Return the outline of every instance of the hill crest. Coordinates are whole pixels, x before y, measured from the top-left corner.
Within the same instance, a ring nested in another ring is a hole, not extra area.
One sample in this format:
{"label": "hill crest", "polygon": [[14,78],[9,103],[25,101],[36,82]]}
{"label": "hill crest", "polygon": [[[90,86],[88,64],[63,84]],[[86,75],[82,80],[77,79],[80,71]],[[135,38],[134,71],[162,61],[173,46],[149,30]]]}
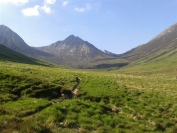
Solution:
{"label": "hill crest", "polygon": [[166,49],[166,52],[170,52],[172,50],[177,48],[177,45],[174,44],[177,44],[177,23],[176,23],[171,26],[163,31],[148,42],[145,44],[139,46],[121,55],[121,57],[125,58],[131,61],[134,61],[143,58],[147,57],[165,49]]}

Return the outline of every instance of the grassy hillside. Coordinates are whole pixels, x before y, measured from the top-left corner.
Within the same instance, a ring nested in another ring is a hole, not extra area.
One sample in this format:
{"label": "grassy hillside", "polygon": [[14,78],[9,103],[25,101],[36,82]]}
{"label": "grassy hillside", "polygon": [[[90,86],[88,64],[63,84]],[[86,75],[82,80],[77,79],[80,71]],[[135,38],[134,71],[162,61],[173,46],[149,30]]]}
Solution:
{"label": "grassy hillside", "polygon": [[35,59],[31,58],[19,53],[12,50],[0,44],[0,61],[9,61],[21,63],[30,64],[34,64],[39,65],[43,64],[43,65],[45,64]]}
{"label": "grassy hillside", "polygon": [[161,73],[166,73],[171,75],[176,76],[176,70],[177,58],[177,54],[176,43],[175,43],[171,46],[169,46],[165,47],[157,52],[156,52],[153,54],[151,54],[131,63],[127,66],[123,68],[120,70],[118,71],[120,72],[132,74],[137,74],[139,73],[144,74],[148,73],[151,74],[156,73],[154,74]]}
{"label": "grassy hillside", "polygon": [[[177,126],[176,114],[177,107],[176,101],[177,99],[177,86],[176,81],[170,73],[163,74],[163,71],[159,74],[148,75],[144,76],[136,75],[138,76],[120,74],[114,71],[114,73],[105,71],[100,72],[92,71],[71,70],[59,68],[51,68],[47,67],[12,63],[11,64],[0,61],[0,85],[1,83],[0,92],[0,132],[5,133],[18,131],[19,132],[36,133],[34,132],[43,133],[45,132],[62,133],[68,132],[73,133],[88,133],[92,132],[105,133],[126,133],[163,132],[177,132]],[[76,83],[74,77],[79,76],[82,80],[81,84],[78,86],[79,94],[71,100],[65,99],[60,95],[60,90],[64,88],[70,91]]]}

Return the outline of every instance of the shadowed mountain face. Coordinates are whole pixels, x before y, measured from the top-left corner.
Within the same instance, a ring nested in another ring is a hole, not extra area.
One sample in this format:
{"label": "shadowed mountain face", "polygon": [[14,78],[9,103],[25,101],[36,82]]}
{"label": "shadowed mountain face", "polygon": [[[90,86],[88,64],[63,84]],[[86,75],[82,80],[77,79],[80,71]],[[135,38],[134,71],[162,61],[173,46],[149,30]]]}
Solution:
{"label": "shadowed mountain face", "polygon": [[[177,23],[175,23],[175,24],[171,26],[162,32],[147,43],[143,45],[141,45],[121,55],[121,57],[123,57],[129,59],[131,61],[137,60],[140,59],[147,57],[147,58],[152,55],[160,56],[177,48]],[[155,56],[154,57],[155,59]]]}
{"label": "shadowed mountain face", "polygon": [[43,63],[38,61],[39,60],[34,59],[19,53],[8,48],[3,45],[0,44],[0,61],[10,61],[15,62],[28,64],[41,65],[47,65]]}
{"label": "shadowed mountain face", "polygon": [[3,25],[0,25],[0,44],[1,44],[15,51],[26,55],[32,57],[40,59],[38,58],[43,57],[50,57],[51,55],[47,53],[40,51],[29,46],[28,46],[20,36],[7,27]]}

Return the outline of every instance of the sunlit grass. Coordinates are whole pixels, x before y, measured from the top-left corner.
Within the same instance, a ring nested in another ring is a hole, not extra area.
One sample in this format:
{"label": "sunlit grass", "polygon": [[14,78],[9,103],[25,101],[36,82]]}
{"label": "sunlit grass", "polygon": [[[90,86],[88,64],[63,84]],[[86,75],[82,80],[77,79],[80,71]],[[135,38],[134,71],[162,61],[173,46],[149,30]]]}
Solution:
{"label": "sunlit grass", "polygon": [[[0,91],[0,131],[3,132],[23,131],[44,132],[91,132],[138,132],[172,132],[177,130],[177,112],[177,103],[176,105],[177,97],[177,85],[173,74],[165,72],[165,76],[163,73],[152,74],[141,71],[142,73],[123,74],[119,74],[119,71],[110,72],[106,71],[91,71],[75,70],[60,68],[53,68],[41,66],[29,65],[6,62],[0,62],[0,82],[1,86]],[[76,75],[82,79],[82,83],[78,86],[79,92],[75,98],[71,100],[64,99],[60,95],[54,96],[52,92],[54,91],[59,94],[61,88],[65,88],[71,90],[76,83],[75,81]]]}

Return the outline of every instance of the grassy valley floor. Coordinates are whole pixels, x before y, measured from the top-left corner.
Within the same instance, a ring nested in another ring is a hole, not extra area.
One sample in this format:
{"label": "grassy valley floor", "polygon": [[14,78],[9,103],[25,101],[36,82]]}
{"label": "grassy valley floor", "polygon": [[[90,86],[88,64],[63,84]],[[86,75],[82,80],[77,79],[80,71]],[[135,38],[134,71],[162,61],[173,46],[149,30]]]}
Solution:
{"label": "grassy valley floor", "polygon": [[[97,71],[75,70],[53,67],[49,67],[8,62],[0,62],[0,132],[5,133],[13,132],[26,133],[64,133],[68,132],[73,133],[124,133],[139,133],[150,132],[158,133],[162,132],[177,133],[177,80],[172,71],[168,73],[148,73],[123,74],[119,74],[119,71]],[[75,79],[77,76],[81,78],[82,82],[78,87],[78,94],[71,100],[63,98],[60,93],[61,89],[71,90],[76,84]]]}

